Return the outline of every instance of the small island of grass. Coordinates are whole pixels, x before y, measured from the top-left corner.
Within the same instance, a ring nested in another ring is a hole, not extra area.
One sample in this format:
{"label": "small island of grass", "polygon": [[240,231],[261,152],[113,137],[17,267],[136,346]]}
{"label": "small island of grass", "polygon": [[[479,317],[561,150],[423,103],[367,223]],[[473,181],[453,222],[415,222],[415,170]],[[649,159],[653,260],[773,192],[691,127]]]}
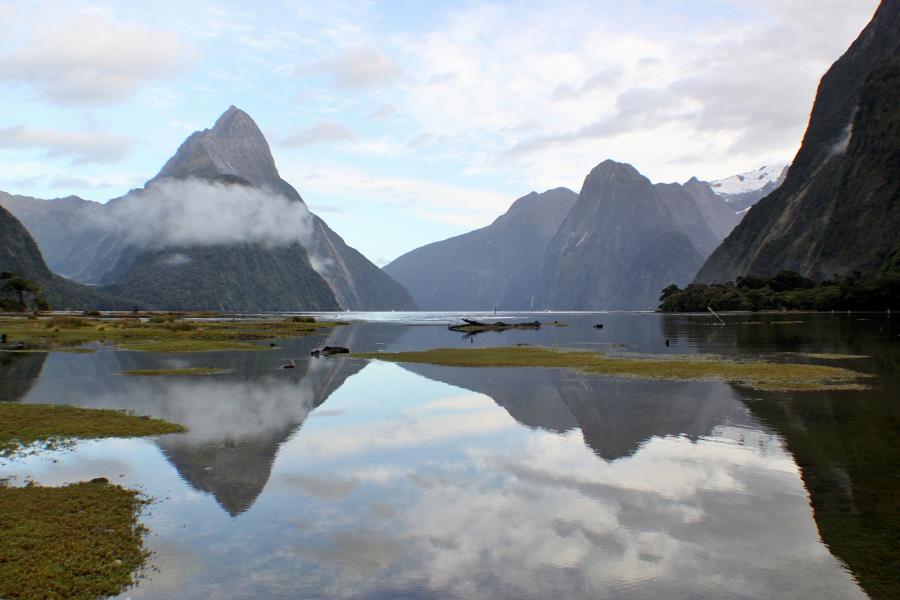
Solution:
{"label": "small island of grass", "polygon": [[158,419],[135,415],[120,410],[104,409],[92,409],[61,405],[27,404],[0,402],[0,457],[13,455],[34,444],[40,443],[49,448],[65,445],[75,439],[148,436],[187,431],[184,426]]}
{"label": "small island of grass", "polygon": [[650,356],[616,356],[584,351],[571,351],[529,346],[471,349],[437,349],[413,352],[352,354],[356,357],[402,363],[420,363],[464,367],[528,367],[565,368],[592,374],[633,378],[683,380],[722,380],[770,391],[802,391],[863,389],[860,379],[867,375],[847,369],[821,365],[726,360],[708,356]]}
{"label": "small island of grass", "polygon": [[151,352],[186,352],[257,351],[270,349],[271,345],[257,343],[261,341],[313,335],[323,329],[334,327],[343,324],[336,322],[320,322],[311,317],[291,317],[284,319],[258,319],[248,320],[216,316],[210,317],[188,313],[178,313],[132,316],[123,313],[99,317],[57,315],[43,318],[0,317],[0,333],[6,334],[7,344],[18,350],[52,350],[69,349],[91,342],[114,344],[125,350]]}
{"label": "small island of grass", "polygon": [[135,575],[144,565],[148,555],[143,546],[144,527],[139,524],[138,516],[145,501],[136,492],[101,481],[83,482],[60,487],[47,487],[31,485],[12,487],[0,484],[0,598],[35,599],[52,598],[92,599],[117,595],[133,584]]}

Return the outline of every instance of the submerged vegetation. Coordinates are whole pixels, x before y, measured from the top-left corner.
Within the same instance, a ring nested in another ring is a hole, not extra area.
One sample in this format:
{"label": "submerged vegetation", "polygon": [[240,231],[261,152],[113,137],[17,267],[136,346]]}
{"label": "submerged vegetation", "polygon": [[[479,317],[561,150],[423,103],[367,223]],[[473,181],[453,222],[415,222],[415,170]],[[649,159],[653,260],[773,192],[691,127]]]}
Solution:
{"label": "submerged vegetation", "polygon": [[131,414],[121,410],[80,408],[72,406],[0,402],[0,457],[14,455],[32,444],[40,443],[50,448],[65,444],[74,439],[147,436],[187,431],[184,426],[162,420]]}
{"label": "submerged vegetation", "polygon": [[684,380],[696,380],[711,379],[729,381],[764,390],[796,391],[864,389],[859,381],[865,374],[831,366],[753,361],[741,362],[706,356],[651,356],[616,356],[584,351],[570,351],[528,346],[473,349],[437,349],[413,352],[353,354],[354,357],[401,362],[467,367],[527,367],[566,368],[593,374],[634,378]]}
{"label": "submerged vegetation", "polygon": [[83,482],[60,487],[46,487],[31,485],[16,487],[0,486],[0,598],[35,599],[51,598],[91,599],[117,595],[134,583],[134,576],[145,563],[148,553],[143,547],[143,536],[146,531],[138,522],[138,515],[144,502],[135,491],[108,484],[103,479],[92,482]]}
{"label": "submerged vegetation", "polygon": [[662,290],[659,309],[663,312],[705,312],[708,307],[718,311],[805,310],[826,310],[880,311],[900,309],[900,272],[892,270],[871,279],[864,279],[857,273],[844,277],[818,283],[791,271],[782,271],[770,278],[748,277],[739,277],[736,281],[723,284],[690,284],[684,290],[673,284]]}
{"label": "submerged vegetation", "polygon": [[157,314],[146,318],[115,316],[105,318],[73,316],[55,316],[40,318],[0,318],[0,333],[6,334],[8,342],[20,343],[27,349],[41,349],[45,350],[77,346],[90,342],[113,343],[126,350],[161,352],[192,352],[238,350],[265,350],[269,347],[253,342],[314,334],[321,329],[340,325],[334,322],[317,322],[311,317],[294,317],[282,320],[243,320],[218,318],[202,320],[188,314]]}

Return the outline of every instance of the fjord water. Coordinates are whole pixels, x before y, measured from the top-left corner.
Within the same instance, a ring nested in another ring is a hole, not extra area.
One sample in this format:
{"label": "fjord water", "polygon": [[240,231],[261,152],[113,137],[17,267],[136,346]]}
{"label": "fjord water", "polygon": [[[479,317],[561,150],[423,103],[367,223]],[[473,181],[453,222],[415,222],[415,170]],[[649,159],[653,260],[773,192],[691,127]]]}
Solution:
{"label": "fjord water", "polygon": [[[281,341],[274,351],[163,355],[99,348],[95,353],[4,354],[0,360],[0,401],[124,408],[185,424],[191,431],[149,439],[83,441],[74,448],[0,462],[0,476],[52,485],[98,477],[139,489],[155,500],[143,513],[152,568],[123,598],[408,598],[431,597],[460,598],[853,598],[867,595],[856,579],[869,566],[830,541],[823,515],[860,508],[858,474],[829,454],[836,432],[818,448],[815,436],[823,422],[865,434],[880,452],[896,444],[899,326],[886,315],[731,315],[723,328],[705,316],[642,314],[500,314],[502,320],[564,321],[568,326],[464,336],[443,326],[460,315],[415,313],[341,314],[352,323],[320,336]],[[309,350],[323,344],[347,346],[359,352],[519,344],[642,353],[712,353],[738,358],[822,362],[809,354],[853,354],[867,357],[826,361],[874,374],[871,391],[764,393],[721,382],[640,381],[584,375],[564,370],[467,368],[395,364],[349,358],[309,359]],[[225,374],[200,377],[131,377],[119,374],[126,369],[214,366],[229,369]],[[888,470],[897,464],[895,451],[884,459]],[[294,369],[279,369],[289,358],[297,361]]]}

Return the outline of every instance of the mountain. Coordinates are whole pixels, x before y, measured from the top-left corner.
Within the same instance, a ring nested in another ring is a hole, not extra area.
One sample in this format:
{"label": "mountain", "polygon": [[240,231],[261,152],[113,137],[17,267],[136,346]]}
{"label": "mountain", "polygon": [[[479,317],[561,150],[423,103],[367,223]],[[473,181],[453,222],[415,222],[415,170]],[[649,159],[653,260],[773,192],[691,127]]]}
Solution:
{"label": "mountain", "polygon": [[122,250],[121,237],[101,226],[99,219],[105,205],[75,196],[46,200],[0,192],[0,203],[22,222],[36,241],[47,264],[54,273],[82,283],[95,284],[100,282],[103,275],[114,267]]}
{"label": "mountain", "polygon": [[[366,310],[411,309],[415,306],[408,292],[357,251],[349,246],[317,216],[311,214],[311,233],[303,248],[298,246],[277,252],[262,248],[219,248],[226,268],[260,273],[253,283],[266,285],[269,289],[248,302],[249,306],[264,309],[304,308]],[[232,106],[216,122],[213,128],[192,134],[146,187],[150,188],[163,181],[197,178],[270,190],[305,207],[300,194],[279,175],[267,142],[256,124],[248,114]],[[159,263],[153,255],[137,262],[114,284],[113,289],[132,289],[136,284],[145,285],[149,279],[160,274]],[[232,297],[227,306],[237,308],[247,292],[246,286],[222,285],[223,292]],[[198,265],[185,268],[209,279],[217,279],[221,275]],[[328,300],[316,278],[322,278],[338,306]],[[209,254],[211,249],[206,247],[200,256]],[[211,266],[216,261],[203,260]],[[296,286],[288,284],[295,277]],[[196,253],[186,255],[194,259]]]}
{"label": "mountain", "polygon": [[710,188],[730,205],[736,213],[744,212],[761,199],[776,189],[783,183],[788,169],[788,165],[776,164],[774,165],[765,165],[756,170],[735,175],[719,180],[715,180],[707,182]]}
{"label": "mountain", "polygon": [[[280,177],[266,139],[248,114],[232,106],[209,129],[192,133],[147,185],[103,205],[72,197],[49,201],[5,195],[14,211],[20,214],[50,257],[51,268],[85,282],[101,284],[104,289],[157,309],[274,310],[374,310],[411,309],[415,306],[408,292],[353,248],[317,216],[309,212],[299,193]],[[199,241],[190,237],[163,243],[144,232],[152,230],[193,229],[196,237],[215,237],[223,226],[215,214],[205,223],[183,223],[177,220],[201,204],[210,206],[211,212],[232,210],[223,197],[238,190],[258,199],[279,198],[268,212],[247,208],[247,228],[286,227],[277,211],[305,214],[292,239],[273,241],[264,235],[252,240]],[[165,227],[159,223],[161,216],[173,222]],[[163,195],[169,210],[159,204]],[[302,211],[287,210],[294,206],[302,207]]]}
{"label": "mountain", "polygon": [[410,291],[418,307],[425,310],[482,310],[494,307],[503,310],[535,309],[534,299],[541,283],[541,271],[548,244],[559,226],[577,200],[577,194],[566,188],[557,188],[539,194],[534,192],[516,200],[505,213],[488,226],[468,233],[421,247],[405,254],[384,267],[385,271]]}
{"label": "mountain", "polygon": [[769,276],[780,270],[792,270],[817,280],[858,271],[867,276],[877,273],[897,248],[900,235],[900,0],[883,0],[871,21],[842,57],[832,65],[820,82],[807,130],[783,184],[749,210],[746,216],[706,262],[695,279],[699,282],[725,282],[744,275]]}
{"label": "mountain", "polygon": [[47,302],[55,309],[75,309],[80,310],[95,309],[130,308],[135,304],[112,295],[68,280],[52,273],[45,262],[37,245],[25,226],[0,204],[0,272],[8,272],[39,285]]}
{"label": "mountain", "polygon": [[705,249],[710,248],[715,234],[703,220],[694,195],[677,184],[655,186],[632,166],[607,160],[593,169],[586,178],[577,201],[550,242],[545,262],[542,306],[553,309],[652,309],[657,305],[659,289],[672,282],[687,283],[702,263]]}

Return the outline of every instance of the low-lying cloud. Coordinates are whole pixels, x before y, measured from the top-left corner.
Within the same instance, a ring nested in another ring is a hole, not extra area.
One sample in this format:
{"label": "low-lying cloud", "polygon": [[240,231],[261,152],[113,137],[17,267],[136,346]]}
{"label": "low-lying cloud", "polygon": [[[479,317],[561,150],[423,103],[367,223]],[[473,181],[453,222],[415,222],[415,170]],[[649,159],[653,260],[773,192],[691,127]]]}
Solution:
{"label": "low-lying cloud", "polygon": [[308,244],[312,231],[312,217],[305,205],[268,190],[239,185],[216,183],[194,179],[162,181],[146,190],[109,204],[100,217],[102,229],[123,232],[128,242],[144,247],[158,249],[173,247],[207,246],[248,243],[272,247],[295,243]]}

